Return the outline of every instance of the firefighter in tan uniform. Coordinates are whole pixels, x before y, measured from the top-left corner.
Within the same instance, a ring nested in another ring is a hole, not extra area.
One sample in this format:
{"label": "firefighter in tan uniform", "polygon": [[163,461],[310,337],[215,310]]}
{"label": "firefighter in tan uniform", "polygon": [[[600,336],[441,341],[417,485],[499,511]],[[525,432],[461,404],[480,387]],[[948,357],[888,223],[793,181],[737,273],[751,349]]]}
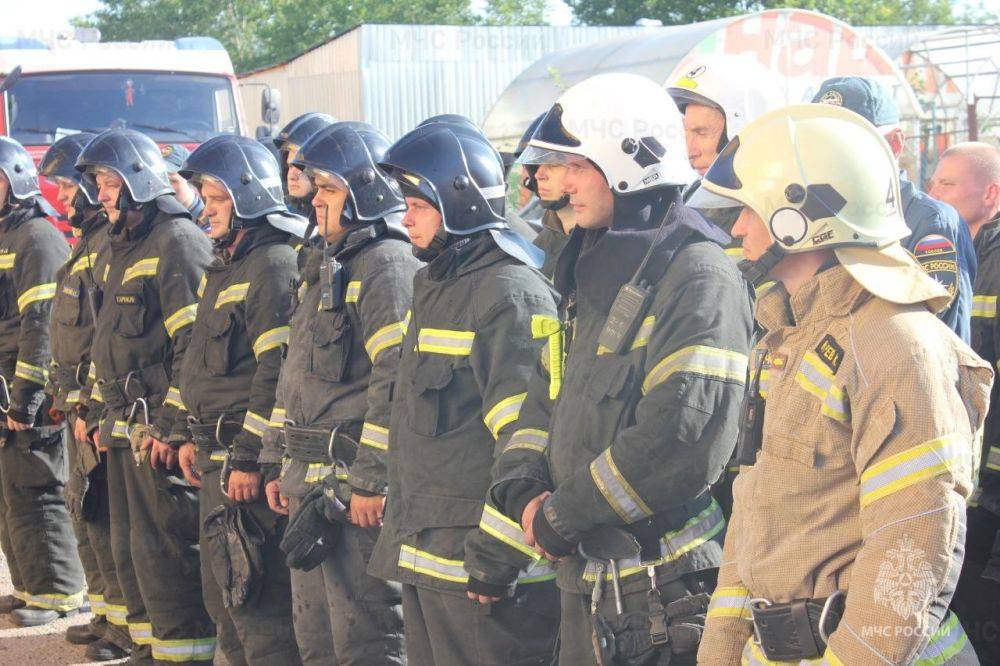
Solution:
{"label": "firefighter in tan uniform", "polygon": [[901,214],[899,180],[890,149],[871,125],[844,109],[814,105],[790,107],[764,115],[731,141],[705,177],[697,206],[744,206],[732,233],[742,238],[745,256],[780,284],[758,299],[756,316],[766,333],[752,354],[738,454],[742,467],[734,485],[734,511],[699,653],[699,664],[978,664],[958,618],[948,610],[964,556],[965,504],[972,490],[980,436],[992,379],[992,370],[933,315],[947,305],[950,297],[897,242],[908,233]]}

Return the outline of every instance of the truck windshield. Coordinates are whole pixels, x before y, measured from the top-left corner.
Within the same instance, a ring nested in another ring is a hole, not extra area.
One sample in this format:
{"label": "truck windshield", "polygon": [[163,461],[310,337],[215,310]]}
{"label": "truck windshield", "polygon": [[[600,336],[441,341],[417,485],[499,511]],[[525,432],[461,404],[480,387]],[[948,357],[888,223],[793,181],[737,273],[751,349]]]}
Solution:
{"label": "truck windshield", "polygon": [[79,131],[98,132],[109,127],[131,128],[142,132],[159,142],[199,143],[221,133],[238,133],[238,124],[231,84],[225,76],[117,71],[113,72],[80,72],[24,75],[8,93],[9,134],[24,145],[48,145],[65,135]]}

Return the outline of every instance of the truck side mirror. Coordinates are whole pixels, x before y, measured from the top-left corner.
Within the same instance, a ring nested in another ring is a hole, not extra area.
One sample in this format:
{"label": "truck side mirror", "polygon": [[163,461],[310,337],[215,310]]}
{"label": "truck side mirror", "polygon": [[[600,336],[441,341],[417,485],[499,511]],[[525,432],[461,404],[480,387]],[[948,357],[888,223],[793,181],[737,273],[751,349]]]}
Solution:
{"label": "truck side mirror", "polygon": [[261,96],[261,114],[262,120],[270,125],[277,124],[280,117],[281,95],[279,90],[271,87],[265,87]]}

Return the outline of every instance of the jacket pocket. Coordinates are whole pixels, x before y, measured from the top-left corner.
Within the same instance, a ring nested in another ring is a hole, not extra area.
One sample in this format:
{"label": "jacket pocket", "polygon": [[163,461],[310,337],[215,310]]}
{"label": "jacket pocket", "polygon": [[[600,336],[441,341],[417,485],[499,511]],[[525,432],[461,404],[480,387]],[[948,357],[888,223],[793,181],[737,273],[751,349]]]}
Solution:
{"label": "jacket pocket", "polygon": [[54,298],[52,310],[52,317],[59,323],[67,326],[76,327],[81,325],[83,300],[86,296],[84,285],[80,279],[73,277],[68,277],[58,289]]}
{"label": "jacket pocket", "polygon": [[0,272],[0,318],[5,319],[12,317],[18,312],[16,301],[16,293],[13,282],[9,274],[11,272],[4,270]]}
{"label": "jacket pocket", "polygon": [[420,435],[432,437],[453,429],[458,424],[449,424],[445,414],[444,401],[447,389],[455,377],[457,370],[456,364],[465,360],[457,361],[437,354],[426,354],[421,357],[413,373],[412,390],[407,398],[408,407],[407,414],[409,423],[414,432]]}
{"label": "jacket pocket", "polygon": [[484,500],[421,494],[414,493],[407,496],[404,503],[400,508],[402,514],[400,523],[407,534],[415,534],[425,529],[455,527],[477,527],[483,514]]}
{"label": "jacket pocket", "polygon": [[628,390],[633,382],[634,371],[631,360],[627,357],[613,354],[602,354],[594,359],[594,369],[587,388],[587,395],[594,402],[604,402],[610,400],[627,398]]}
{"label": "jacket pocket", "polygon": [[310,370],[314,375],[331,382],[340,382],[345,379],[353,333],[353,328],[345,309],[337,312],[322,311],[316,317],[311,351]]}
{"label": "jacket pocket", "polygon": [[119,335],[126,338],[132,338],[141,337],[147,329],[148,295],[144,286],[140,284],[115,294],[117,313],[114,330]]}
{"label": "jacket pocket", "polygon": [[225,376],[232,366],[233,340],[237,328],[235,314],[229,310],[211,312],[210,318],[206,323],[207,333],[204,356],[205,365],[210,374],[217,376]]}

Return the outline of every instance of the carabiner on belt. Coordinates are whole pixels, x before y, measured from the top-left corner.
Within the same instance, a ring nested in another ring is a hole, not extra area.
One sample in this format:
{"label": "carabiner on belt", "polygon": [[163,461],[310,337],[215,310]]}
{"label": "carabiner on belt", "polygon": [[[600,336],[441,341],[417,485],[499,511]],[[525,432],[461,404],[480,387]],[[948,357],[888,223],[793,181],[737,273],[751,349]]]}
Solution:
{"label": "carabiner on belt", "polygon": [[5,376],[0,375],[0,411],[4,414],[8,414],[11,408],[11,396],[8,382]]}

